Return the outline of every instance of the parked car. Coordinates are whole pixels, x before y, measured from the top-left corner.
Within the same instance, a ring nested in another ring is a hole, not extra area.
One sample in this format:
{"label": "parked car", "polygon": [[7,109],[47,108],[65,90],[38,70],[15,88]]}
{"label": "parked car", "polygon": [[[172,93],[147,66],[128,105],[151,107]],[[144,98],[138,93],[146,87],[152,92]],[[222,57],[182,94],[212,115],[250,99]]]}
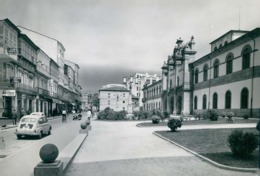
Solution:
{"label": "parked car", "polygon": [[27,115],[22,117],[16,129],[15,133],[18,139],[20,139],[24,136],[36,136],[40,139],[44,135],[50,135],[51,133],[52,127],[50,123],[48,123],[48,119],[42,114],[33,114],[32,112],[32,115]]}
{"label": "parked car", "polygon": [[33,112],[29,115],[34,115],[45,116],[43,112]]}
{"label": "parked car", "polygon": [[260,122],[259,120],[256,126],[256,128],[259,132],[260,130]]}

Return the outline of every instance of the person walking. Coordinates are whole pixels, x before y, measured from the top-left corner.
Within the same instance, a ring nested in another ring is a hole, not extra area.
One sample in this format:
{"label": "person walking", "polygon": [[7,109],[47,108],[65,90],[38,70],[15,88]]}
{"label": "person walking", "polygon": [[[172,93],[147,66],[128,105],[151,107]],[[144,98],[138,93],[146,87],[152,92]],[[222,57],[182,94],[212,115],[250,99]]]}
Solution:
{"label": "person walking", "polygon": [[17,114],[15,109],[13,109],[12,115],[13,121],[14,119],[13,124],[16,125],[17,121]]}
{"label": "person walking", "polygon": [[66,109],[63,109],[62,112],[62,122],[66,122],[66,116],[67,112]]}

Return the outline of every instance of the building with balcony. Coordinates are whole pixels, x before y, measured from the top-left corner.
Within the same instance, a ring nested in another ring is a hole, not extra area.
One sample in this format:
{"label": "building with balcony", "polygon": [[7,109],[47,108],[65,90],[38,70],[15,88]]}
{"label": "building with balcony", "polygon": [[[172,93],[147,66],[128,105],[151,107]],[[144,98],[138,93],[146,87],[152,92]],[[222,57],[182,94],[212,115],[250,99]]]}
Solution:
{"label": "building with balcony", "polygon": [[[25,28],[28,34],[22,33],[23,32],[8,19],[0,20],[0,116],[11,117],[13,112],[17,113],[18,117],[20,118],[22,114],[34,111],[41,111],[48,115],[56,115],[60,113],[63,108],[73,108],[73,104],[81,105],[81,87],[78,83],[79,71],[79,67],[76,63],[69,62],[68,76],[64,74],[64,66],[66,67],[64,56],[65,49],[61,43],[56,40],[29,30]],[[27,36],[35,33],[37,37],[32,39]],[[50,49],[46,51],[41,48]],[[35,43],[41,41],[42,43]]]}
{"label": "building with balcony", "polygon": [[18,55],[18,35],[20,31],[9,19],[0,20],[0,75],[0,116],[2,115],[5,110],[5,116],[10,117],[12,116],[12,109],[17,105],[16,92],[13,82],[19,80],[17,79],[14,80],[11,85],[10,80],[15,77],[15,70],[17,69]]}
{"label": "building with balcony", "polygon": [[[78,65],[72,62],[68,61],[65,60],[65,48],[62,43],[55,39],[44,35],[26,28],[24,27],[19,26],[20,30],[28,35],[53,61],[57,63],[58,67],[58,74],[57,97],[61,102],[55,100],[56,97],[52,97],[55,99],[53,99],[57,106],[58,106],[56,110],[58,111],[61,109],[66,108],[70,111],[75,108],[79,108],[79,107],[81,103],[81,87],[78,83],[79,67]],[[56,82],[52,79],[51,81],[51,85]],[[53,68],[52,71],[54,71]]]}

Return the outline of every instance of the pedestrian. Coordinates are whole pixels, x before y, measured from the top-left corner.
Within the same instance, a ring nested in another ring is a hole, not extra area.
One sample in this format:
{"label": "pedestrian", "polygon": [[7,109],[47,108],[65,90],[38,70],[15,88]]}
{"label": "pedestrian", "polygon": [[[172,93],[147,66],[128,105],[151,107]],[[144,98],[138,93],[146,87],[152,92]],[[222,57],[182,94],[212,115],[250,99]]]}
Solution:
{"label": "pedestrian", "polygon": [[87,113],[87,117],[89,120],[92,116],[92,113],[90,109],[88,109]]}
{"label": "pedestrian", "polygon": [[15,109],[13,109],[12,115],[13,121],[14,119],[13,124],[16,125],[17,121],[17,114]]}
{"label": "pedestrian", "polygon": [[21,119],[25,114],[25,112],[23,108],[22,107],[21,114]]}

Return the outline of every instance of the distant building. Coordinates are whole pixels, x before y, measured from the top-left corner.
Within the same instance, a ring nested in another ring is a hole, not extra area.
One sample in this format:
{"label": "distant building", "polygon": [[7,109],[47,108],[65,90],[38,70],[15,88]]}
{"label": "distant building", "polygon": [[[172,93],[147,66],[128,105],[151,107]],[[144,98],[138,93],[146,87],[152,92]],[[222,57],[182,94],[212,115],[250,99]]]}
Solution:
{"label": "distant building", "polygon": [[103,86],[100,90],[99,88],[99,93],[100,105],[99,110],[101,111],[108,107],[109,107],[115,111],[121,111],[123,110],[128,111],[129,105],[131,105],[132,100],[130,101],[129,102],[129,98],[131,98],[129,90],[126,89],[125,85],[115,84],[109,84],[105,86]]}
{"label": "distant building", "polygon": [[143,74],[144,73],[135,73],[135,74],[131,76],[127,79],[128,78],[124,78],[125,83],[128,90],[130,90],[132,95],[138,100],[136,104],[135,110],[139,110],[142,106],[143,108],[143,103],[142,101],[144,96],[143,93],[142,89],[144,88],[144,85],[148,85],[153,83],[159,80],[161,78],[156,75],[157,74],[151,75],[147,73]]}
{"label": "distant building", "polygon": [[143,109],[146,110],[150,110],[148,111],[155,110],[162,110],[162,81],[161,79],[157,81],[152,83],[153,84],[146,84],[143,89],[144,96],[142,100],[143,102]]}

